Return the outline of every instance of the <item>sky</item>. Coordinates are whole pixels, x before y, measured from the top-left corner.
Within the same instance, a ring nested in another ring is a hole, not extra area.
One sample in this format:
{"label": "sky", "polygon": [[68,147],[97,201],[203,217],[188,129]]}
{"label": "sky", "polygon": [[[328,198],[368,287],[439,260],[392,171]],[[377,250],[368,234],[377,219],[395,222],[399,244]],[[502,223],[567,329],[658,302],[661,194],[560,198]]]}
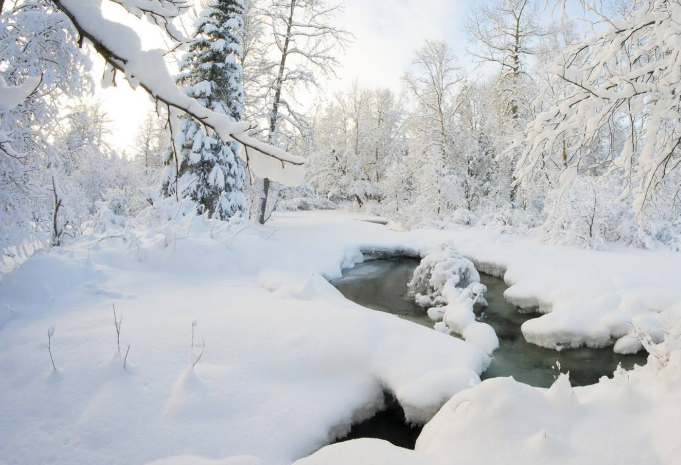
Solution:
{"label": "sky", "polygon": [[[336,16],[335,23],[353,34],[355,39],[340,56],[341,68],[337,71],[338,79],[328,83],[328,92],[332,93],[346,87],[356,79],[363,87],[389,87],[396,91],[401,90],[400,77],[410,64],[415,50],[419,48],[426,39],[447,41],[453,48],[462,66],[470,71],[476,66],[466,54],[467,36],[463,29],[471,8],[484,0],[344,0],[344,10]],[[98,95],[103,101],[109,116],[113,121],[112,143],[119,149],[131,151],[135,133],[148,113],[154,106],[144,92],[131,90],[124,81],[118,87],[99,91]],[[155,38],[152,25],[140,28],[141,21],[135,21],[135,28],[147,41],[148,48],[163,46],[162,42]],[[122,21],[126,21],[125,14],[111,9],[112,14]],[[552,16],[548,10],[545,15]]]}

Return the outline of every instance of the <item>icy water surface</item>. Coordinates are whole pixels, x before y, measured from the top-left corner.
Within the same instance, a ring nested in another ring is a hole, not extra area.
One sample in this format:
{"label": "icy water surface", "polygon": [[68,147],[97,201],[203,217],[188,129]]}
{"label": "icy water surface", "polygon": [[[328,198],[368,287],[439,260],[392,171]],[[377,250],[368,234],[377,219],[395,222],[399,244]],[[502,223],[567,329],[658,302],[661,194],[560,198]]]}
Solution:
{"label": "icy water surface", "polygon": [[[560,362],[561,372],[569,372],[572,386],[595,384],[601,376],[611,376],[619,363],[625,368],[631,368],[636,364],[643,365],[646,361],[646,354],[622,356],[614,353],[611,347],[602,349],[583,348],[557,351],[526,343],[520,328],[524,322],[536,316],[521,314],[503,298],[503,293],[507,287],[503,280],[481,273],[481,281],[489,288],[485,296],[489,303],[489,307],[476,309],[478,320],[489,324],[495,329],[501,346],[494,352],[491,365],[483,375],[483,379],[502,376],[512,376],[518,381],[538,387],[550,387],[557,374],[556,362]],[[407,284],[420,260],[409,258],[394,258],[366,262],[346,271],[341,278],[331,283],[348,299],[368,308],[394,314],[413,322],[432,328],[434,323],[427,315],[425,309],[417,305],[407,294]]]}

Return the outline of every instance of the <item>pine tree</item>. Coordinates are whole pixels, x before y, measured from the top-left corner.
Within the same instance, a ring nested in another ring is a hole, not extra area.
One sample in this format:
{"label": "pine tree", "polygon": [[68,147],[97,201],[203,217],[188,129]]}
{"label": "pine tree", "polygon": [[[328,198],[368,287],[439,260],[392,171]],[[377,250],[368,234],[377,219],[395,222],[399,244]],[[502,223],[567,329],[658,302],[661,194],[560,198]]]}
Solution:
{"label": "pine tree", "polygon": [[[243,89],[240,83],[241,70],[240,57],[242,53],[240,31],[243,27],[244,0],[210,0],[197,20],[194,39],[182,61],[177,81],[189,96],[195,98],[205,107],[219,113],[228,115],[235,121],[241,120],[243,113]],[[224,142],[215,134],[208,134],[199,122],[187,116],[181,122],[182,136],[175,141],[181,148],[179,155],[179,178],[177,185],[181,195],[187,196],[198,203],[200,212],[208,212],[212,217],[223,219],[244,214],[246,203],[244,192],[246,176],[245,170],[237,155],[238,146],[236,142]],[[176,165],[172,158],[164,179],[163,191],[167,195],[173,194],[176,187],[175,178]]]}

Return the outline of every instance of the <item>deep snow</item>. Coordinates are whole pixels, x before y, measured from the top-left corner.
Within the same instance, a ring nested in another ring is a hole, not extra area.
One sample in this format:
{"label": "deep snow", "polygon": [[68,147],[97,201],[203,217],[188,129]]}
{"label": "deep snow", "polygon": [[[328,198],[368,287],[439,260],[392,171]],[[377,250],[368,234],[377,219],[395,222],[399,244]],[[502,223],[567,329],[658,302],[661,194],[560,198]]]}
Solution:
{"label": "deep snow", "polygon": [[[340,276],[342,268],[360,259],[359,249],[386,228],[365,222],[348,221],[348,216],[297,218],[290,216],[273,223],[276,229],[246,230],[222,240],[211,240],[209,229],[195,223],[189,238],[169,240],[162,234],[140,230],[135,237],[128,233],[86,236],[73,245],[36,254],[0,281],[2,324],[0,331],[0,458],[7,463],[87,463],[140,464],[173,456],[194,455],[215,459],[247,454],[274,463],[290,463],[342,435],[352,423],[374,414],[386,388],[393,392],[412,421],[425,422],[454,394],[479,381],[479,375],[489,363],[489,357],[474,346],[389,315],[369,311],[344,299],[319,273],[329,277]],[[122,319],[120,356],[117,351],[112,304]],[[48,327],[55,325],[52,348],[57,369],[54,373],[46,347]],[[192,320],[197,320],[195,350],[190,354]],[[197,358],[204,338],[207,349],[193,371],[190,364]],[[123,360],[129,343],[130,351],[124,371]]]}
{"label": "deep snow", "polygon": [[[515,425],[517,408],[539,439],[547,414],[561,419],[562,400],[540,403],[543,391],[507,379],[487,381],[471,389],[490,360],[484,352],[468,343],[348,302],[325,279],[341,277],[341,269],[362,260],[360,250],[404,251],[423,256],[445,240],[453,240],[459,250],[487,271],[507,268],[508,297],[525,305],[540,303],[547,313],[522,331],[542,345],[561,343],[602,345],[627,332],[626,320],[634,315],[656,322],[681,296],[675,277],[681,276],[681,264],[676,254],[631,251],[595,252],[549,247],[490,231],[460,229],[395,232],[344,213],[297,213],[279,214],[269,228],[216,232],[196,219],[188,237],[174,239],[167,230],[108,231],[83,238],[69,246],[36,254],[0,281],[0,463],[86,463],[141,464],[163,459],[163,465],[289,463],[310,453],[377,409],[384,389],[392,390],[412,421],[427,422],[454,394],[492,413],[450,422],[452,400],[424,430],[438,454],[448,450],[446,435],[469,427],[467,446],[455,453],[489,452],[489,444]],[[674,452],[672,423],[679,413],[678,360],[664,371],[648,367],[592,387],[569,390],[604,415],[566,417],[565,425],[607,435],[613,448],[628,438],[643,448],[642,458],[657,450],[662,464]],[[330,449],[351,455],[358,446],[377,450],[379,455],[418,458],[407,463],[423,463],[424,441],[420,437],[416,452],[403,452],[369,441],[352,441],[320,451],[320,458]],[[556,437],[568,456],[591,453],[590,445],[572,445],[569,433],[548,428],[547,438]],[[192,320],[198,320],[196,339],[206,341],[205,353],[192,371],[201,343],[190,353]],[[112,308],[123,315],[120,356],[117,352]],[[51,345],[58,371],[53,372],[46,347],[48,327],[56,326]],[[653,425],[654,438],[639,436],[637,421]],[[630,394],[597,387],[625,385],[631,378]],[[125,371],[122,362],[129,343],[130,349]]]}

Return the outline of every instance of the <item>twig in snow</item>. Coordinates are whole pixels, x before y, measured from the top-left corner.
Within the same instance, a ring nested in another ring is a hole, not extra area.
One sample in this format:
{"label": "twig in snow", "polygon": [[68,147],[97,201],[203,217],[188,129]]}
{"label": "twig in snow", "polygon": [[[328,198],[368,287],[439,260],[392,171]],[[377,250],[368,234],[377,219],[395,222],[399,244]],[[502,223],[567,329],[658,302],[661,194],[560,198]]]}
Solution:
{"label": "twig in snow", "polygon": [[56,367],[54,362],[53,357],[51,350],[51,338],[54,333],[54,326],[50,326],[48,329],[47,334],[48,338],[48,342],[47,346],[50,357],[53,367],[53,368],[56,372]]}
{"label": "twig in snow", "polygon": [[124,371],[126,367],[127,358],[129,353],[130,348],[130,344],[129,343],[127,350],[126,349],[126,354],[124,360]]}
{"label": "twig in snow", "polygon": [[202,348],[200,353],[197,359],[192,364],[193,369],[200,360],[204,352],[205,348],[205,341],[203,337],[202,338]]}
{"label": "twig in snow", "polygon": [[266,241],[270,239],[268,238],[270,238],[279,230],[275,229],[271,234],[269,234],[265,240]]}
{"label": "twig in snow", "polygon": [[117,346],[119,354],[120,354],[120,335],[123,315],[120,316],[120,319],[117,318],[115,307],[115,304],[113,304],[114,321],[117,335]]}

